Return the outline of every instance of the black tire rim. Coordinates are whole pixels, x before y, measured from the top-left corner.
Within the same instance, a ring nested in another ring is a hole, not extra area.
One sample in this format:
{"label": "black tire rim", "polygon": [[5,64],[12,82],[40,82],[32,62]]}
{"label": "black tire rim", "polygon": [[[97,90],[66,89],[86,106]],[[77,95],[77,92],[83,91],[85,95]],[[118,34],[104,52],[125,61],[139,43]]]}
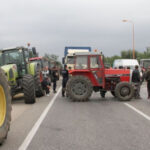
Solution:
{"label": "black tire rim", "polygon": [[120,91],[120,95],[125,97],[126,96],[130,94],[130,88],[126,86],[125,86],[121,88]]}
{"label": "black tire rim", "polygon": [[83,94],[87,92],[87,87],[85,83],[80,81],[76,82],[75,81],[72,85],[72,92],[76,95],[85,95]]}

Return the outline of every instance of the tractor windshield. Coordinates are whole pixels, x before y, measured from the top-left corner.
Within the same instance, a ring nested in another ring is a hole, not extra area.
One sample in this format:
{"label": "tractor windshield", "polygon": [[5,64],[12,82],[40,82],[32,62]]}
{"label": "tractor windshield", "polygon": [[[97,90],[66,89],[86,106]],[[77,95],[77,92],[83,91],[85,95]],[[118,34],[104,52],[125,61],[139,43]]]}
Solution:
{"label": "tractor windshield", "polygon": [[91,57],[90,58],[90,68],[99,68],[99,64],[98,57],[97,56],[93,56]]}
{"label": "tractor windshield", "polygon": [[44,68],[43,61],[40,59],[34,59],[36,60],[31,60],[31,62],[35,62],[39,67],[39,69],[43,69]]}
{"label": "tractor windshield", "polygon": [[76,63],[75,68],[78,69],[87,69],[88,67],[88,57],[86,56],[77,56],[76,59]]}
{"label": "tractor windshield", "polygon": [[9,50],[3,51],[2,58],[2,65],[11,64],[15,64],[20,65],[18,64],[23,65],[24,65],[23,55],[22,50],[19,50],[15,49],[13,50]]}
{"label": "tractor windshield", "polygon": [[75,61],[74,56],[68,56],[67,59],[67,64],[74,64],[74,59]]}

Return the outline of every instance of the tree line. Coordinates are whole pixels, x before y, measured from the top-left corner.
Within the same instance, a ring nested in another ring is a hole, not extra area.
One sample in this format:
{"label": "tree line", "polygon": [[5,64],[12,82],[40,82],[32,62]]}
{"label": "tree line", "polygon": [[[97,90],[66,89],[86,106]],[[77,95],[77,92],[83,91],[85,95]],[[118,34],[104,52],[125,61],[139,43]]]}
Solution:
{"label": "tree line", "polygon": [[[132,59],[133,57],[133,52],[130,48],[129,50],[122,50],[121,52],[119,57],[119,55],[115,55],[110,57],[106,57],[104,58],[104,62],[111,65],[112,66],[115,59]],[[139,52],[135,50],[135,60],[136,58],[139,62],[141,58],[142,59],[150,59],[150,48],[148,48],[143,52]]]}

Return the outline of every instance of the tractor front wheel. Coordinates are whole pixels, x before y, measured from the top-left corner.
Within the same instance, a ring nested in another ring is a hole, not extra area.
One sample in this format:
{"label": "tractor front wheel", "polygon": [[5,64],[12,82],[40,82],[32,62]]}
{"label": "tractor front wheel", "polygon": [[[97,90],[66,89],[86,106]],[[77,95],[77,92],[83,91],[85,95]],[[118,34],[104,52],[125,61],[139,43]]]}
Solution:
{"label": "tractor front wheel", "polygon": [[86,77],[77,75],[76,76],[72,76],[69,80],[67,84],[67,93],[69,97],[70,98],[75,101],[87,101],[90,96],[91,96],[93,89],[91,81]]}
{"label": "tractor front wheel", "polygon": [[134,90],[132,85],[130,83],[126,82],[121,82],[117,84],[115,90],[115,94],[118,99],[122,101],[127,101],[131,100],[134,94]]}
{"label": "tractor front wheel", "polygon": [[7,133],[8,133],[10,127],[11,115],[11,102],[10,89],[8,85],[8,83],[6,79],[5,75],[1,69],[0,70],[0,145],[2,144],[7,137]]}
{"label": "tractor front wheel", "polygon": [[23,77],[23,89],[25,101],[26,104],[31,104],[35,103],[36,100],[35,95],[35,91],[34,78],[33,79],[32,75],[28,75],[30,74],[26,75]]}

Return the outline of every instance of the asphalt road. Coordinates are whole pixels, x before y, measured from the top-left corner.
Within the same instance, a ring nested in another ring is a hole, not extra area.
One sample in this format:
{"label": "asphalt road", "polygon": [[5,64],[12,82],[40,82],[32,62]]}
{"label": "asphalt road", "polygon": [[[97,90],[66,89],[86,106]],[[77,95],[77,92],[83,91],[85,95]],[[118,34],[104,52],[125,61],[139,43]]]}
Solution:
{"label": "asphalt road", "polygon": [[99,93],[94,93],[88,102],[73,102],[66,98],[61,98],[61,93],[56,93],[59,95],[54,99],[55,94],[51,93],[50,97],[43,97],[38,99],[36,104],[32,105],[25,105],[23,100],[19,100],[13,101],[13,110],[11,128],[7,140],[2,147],[0,147],[1,150],[17,150],[23,143],[28,134],[39,118],[42,113],[51,101],[54,100],[54,102],[43,121],[42,120],[40,126],[35,133],[33,138],[29,138],[28,143],[27,149],[30,150],[149,150],[150,144],[149,140],[150,138],[150,100],[147,99],[146,85],[144,84],[141,89],[141,100],[133,100],[129,102],[121,102],[116,99],[108,92],[106,95],[106,99],[101,99]]}

